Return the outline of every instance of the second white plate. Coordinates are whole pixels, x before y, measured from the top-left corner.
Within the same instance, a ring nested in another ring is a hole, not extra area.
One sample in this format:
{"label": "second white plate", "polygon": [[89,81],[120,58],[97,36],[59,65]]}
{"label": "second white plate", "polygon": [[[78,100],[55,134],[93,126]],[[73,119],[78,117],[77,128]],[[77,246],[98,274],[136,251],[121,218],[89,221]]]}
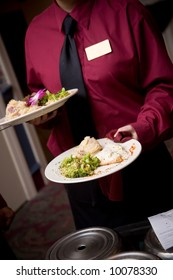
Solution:
{"label": "second white plate", "polygon": [[6,120],[5,117],[0,119],[0,128],[5,128],[9,126],[12,126],[17,125],[22,123],[27,122],[31,120],[39,117],[50,112],[55,110],[64,105],[66,101],[78,92],[78,89],[70,89],[72,90],[68,90],[69,93],[71,93],[67,96],[48,105],[40,107],[40,108],[34,111],[20,116],[12,119]]}

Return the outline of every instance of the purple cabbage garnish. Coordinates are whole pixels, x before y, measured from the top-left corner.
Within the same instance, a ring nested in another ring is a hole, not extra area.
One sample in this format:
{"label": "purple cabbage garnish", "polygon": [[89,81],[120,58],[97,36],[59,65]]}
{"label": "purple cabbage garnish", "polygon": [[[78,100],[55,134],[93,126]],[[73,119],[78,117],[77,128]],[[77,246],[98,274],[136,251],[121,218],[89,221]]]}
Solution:
{"label": "purple cabbage garnish", "polygon": [[46,89],[44,89],[46,88],[42,89],[37,92],[32,96],[29,98],[28,99],[26,102],[27,106],[32,106],[37,105],[39,100],[44,96],[45,96],[45,93]]}

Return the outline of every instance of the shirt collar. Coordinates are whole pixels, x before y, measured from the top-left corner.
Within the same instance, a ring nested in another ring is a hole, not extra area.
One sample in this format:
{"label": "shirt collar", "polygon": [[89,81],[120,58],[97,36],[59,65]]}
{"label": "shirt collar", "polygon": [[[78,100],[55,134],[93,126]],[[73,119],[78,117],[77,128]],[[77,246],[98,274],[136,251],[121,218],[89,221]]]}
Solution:
{"label": "shirt collar", "polygon": [[[90,20],[90,16],[92,11],[93,5],[94,7],[95,0],[87,0],[87,1],[79,3],[71,12],[70,14],[78,23],[79,28],[82,27],[87,28],[88,30]],[[57,5],[56,1],[54,1],[54,5],[55,15],[59,30],[63,29],[62,28],[62,24],[64,20],[68,13],[63,10]]]}

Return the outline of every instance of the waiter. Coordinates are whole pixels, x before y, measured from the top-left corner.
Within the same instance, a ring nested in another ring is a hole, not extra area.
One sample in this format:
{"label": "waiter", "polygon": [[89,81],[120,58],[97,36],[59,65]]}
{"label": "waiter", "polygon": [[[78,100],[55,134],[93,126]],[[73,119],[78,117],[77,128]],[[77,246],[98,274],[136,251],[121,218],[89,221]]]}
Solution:
{"label": "waiter", "polygon": [[[52,129],[47,145],[52,154],[56,156],[77,144],[75,139],[80,139],[82,128],[86,128],[82,112],[76,117],[80,105],[84,104],[91,117],[88,126],[94,128],[93,134],[98,138],[109,137],[116,142],[123,142],[133,138],[138,140],[142,145],[142,153],[137,160],[122,171],[87,184],[72,184],[66,187],[77,230],[91,226],[107,226],[113,228],[120,225],[145,219],[149,216],[169,209],[173,206],[171,193],[172,169],[172,159],[163,142],[172,137],[173,132],[172,123],[173,101],[173,67],[166,50],[162,36],[155,22],[146,8],[137,0],[56,0],[44,11],[33,19],[28,28],[25,42],[27,77],[28,85],[31,92],[46,88],[55,93],[62,87],[69,81],[68,86],[78,87],[77,81],[73,83],[78,76],[80,63],[82,78],[80,77],[80,90],[77,99],[73,99],[59,110],[35,120],[31,123]],[[64,72],[66,65],[65,50],[68,58],[75,45],[77,52],[76,58],[72,65],[77,69],[70,73],[71,62]],[[76,62],[79,57],[79,63],[76,67]],[[81,78],[83,82],[83,90],[81,85]],[[84,136],[88,135],[88,129]],[[68,25],[70,21],[73,25]]]}

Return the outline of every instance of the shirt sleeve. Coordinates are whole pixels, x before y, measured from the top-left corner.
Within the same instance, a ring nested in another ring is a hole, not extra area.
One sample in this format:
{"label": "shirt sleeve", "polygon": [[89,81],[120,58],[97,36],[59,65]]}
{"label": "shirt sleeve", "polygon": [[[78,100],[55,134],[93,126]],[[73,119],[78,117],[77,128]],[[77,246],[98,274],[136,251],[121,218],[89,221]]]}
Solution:
{"label": "shirt sleeve", "polygon": [[166,140],[172,137],[173,133],[173,114],[172,116],[173,108],[173,65],[168,55],[161,32],[158,29],[153,19],[147,11],[143,10],[140,18],[132,20],[133,24],[133,34],[139,61],[139,79],[142,90],[141,94],[145,97],[144,102],[136,121],[132,125],[138,134],[139,140],[142,144],[144,148],[149,146],[152,147],[162,140]]}

